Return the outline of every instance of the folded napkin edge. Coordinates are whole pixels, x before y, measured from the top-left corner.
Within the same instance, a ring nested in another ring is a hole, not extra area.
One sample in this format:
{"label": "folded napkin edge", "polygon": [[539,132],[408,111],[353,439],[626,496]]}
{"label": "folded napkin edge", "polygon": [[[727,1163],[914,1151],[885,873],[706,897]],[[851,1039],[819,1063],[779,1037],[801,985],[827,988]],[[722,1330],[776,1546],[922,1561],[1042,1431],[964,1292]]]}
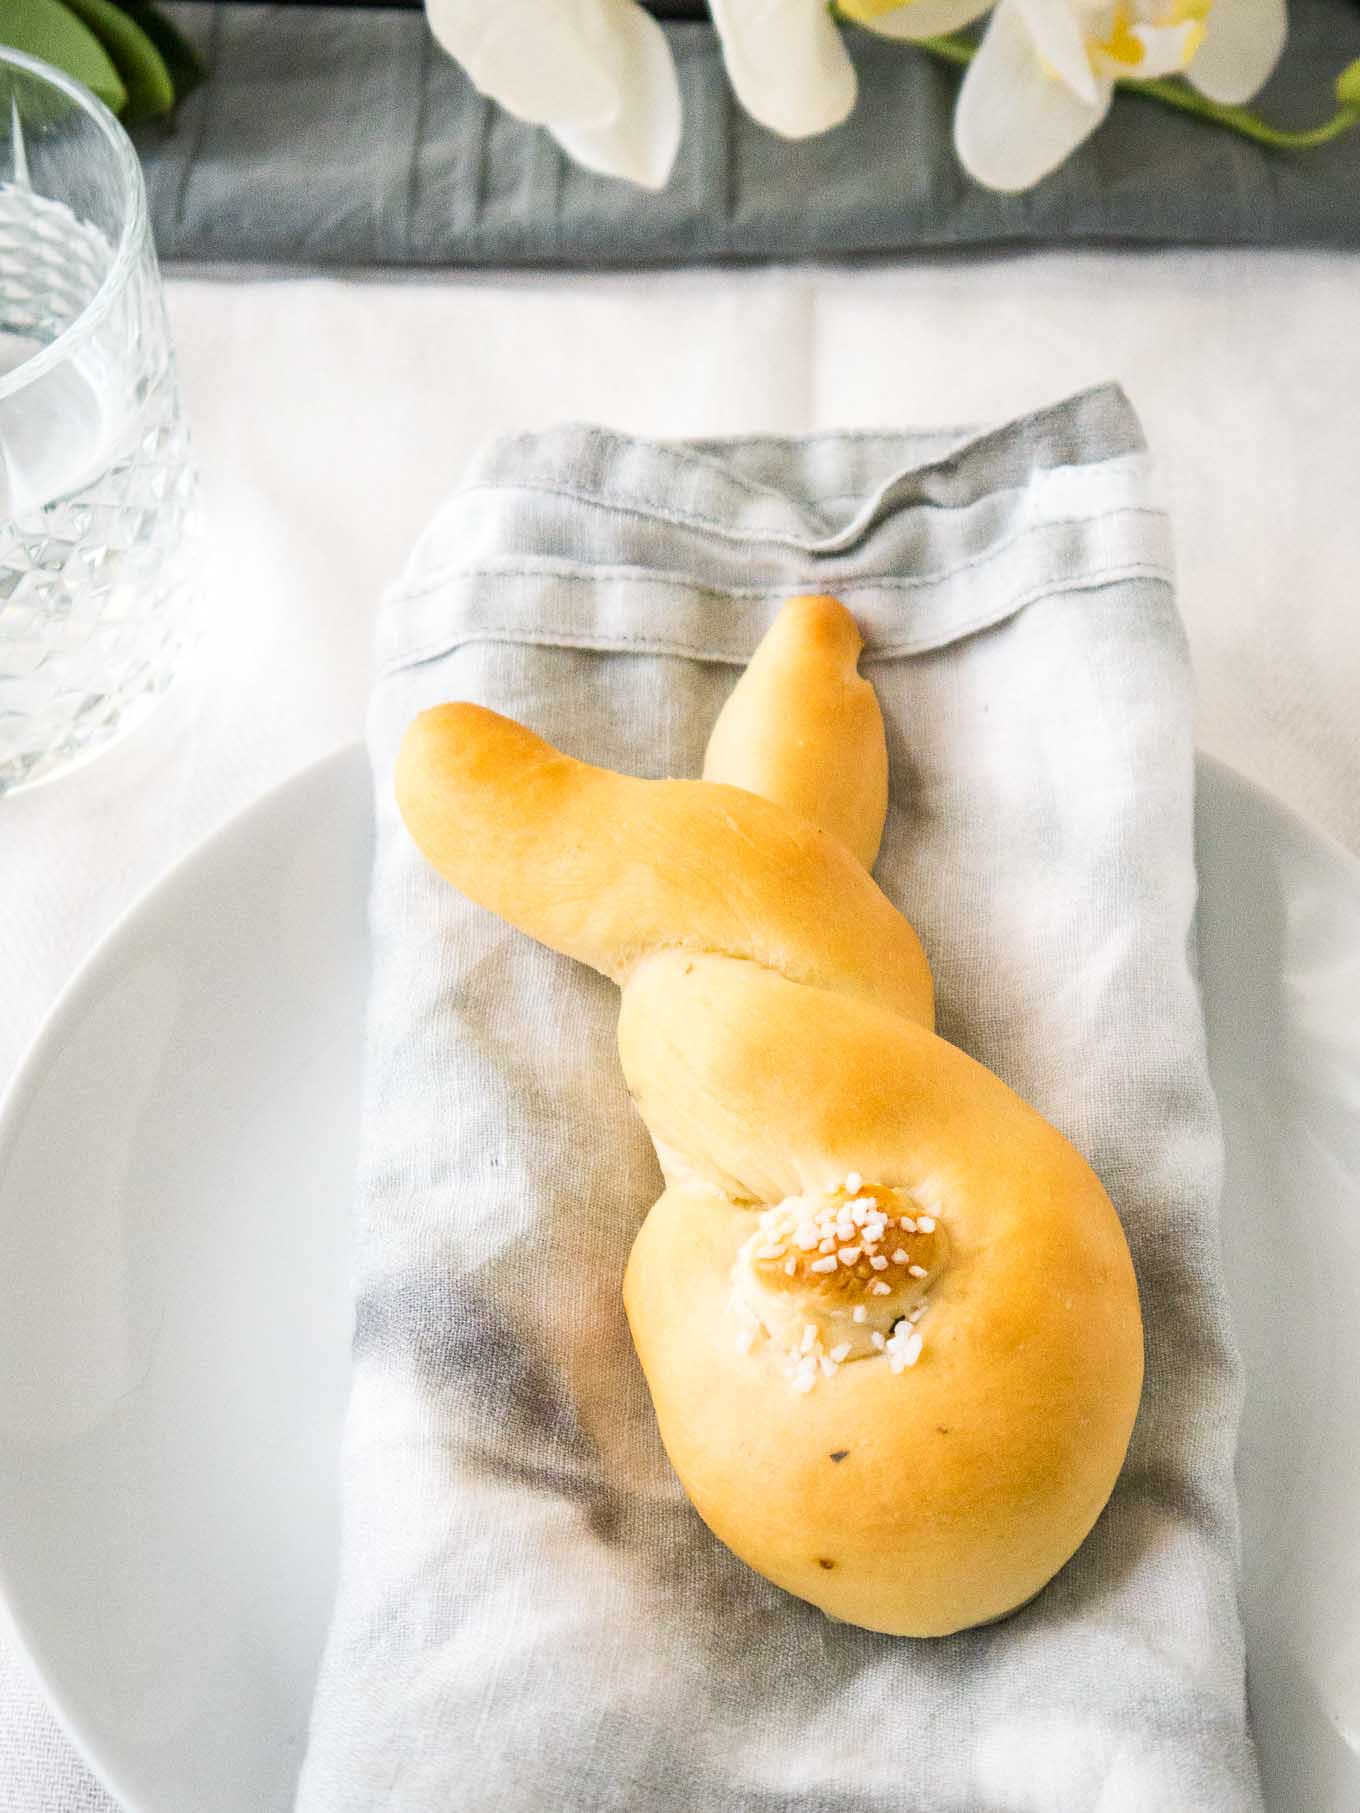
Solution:
{"label": "folded napkin edge", "polygon": [[[794,435],[742,435],[696,439],[640,436],[585,421],[569,420],[543,431],[524,431],[492,438],[474,453],[454,494],[477,487],[524,483],[526,472],[544,469],[553,472],[580,465],[608,472],[612,484],[601,480],[601,502],[628,490],[633,458],[670,463],[678,474],[703,473],[719,484],[757,500],[787,505],[796,494],[742,469],[749,455],[775,452],[796,472],[828,451],[844,453],[887,447],[922,456],[910,474],[923,480],[948,470],[966,476],[979,494],[997,488],[997,467],[1018,452],[1026,456],[1023,467],[1013,468],[1021,479],[1050,466],[1099,464],[1124,455],[1147,451],[1140,421],[1122,385],[1111,379],[989,427],[973,425],[927,429],[834,429]],[[928,448],[943,441],[946,450],[931,455]]]}
{"label": "folded napkin edge", "polygon": [[[752,585],[713,584],[701,575],[510,555],[435,575],[418,590],[400,585],[379,617],[375,650],[376,678],[381,679],[475,641],[502,641],[671,654],[701,661],[745,665],[780,602],[800,592],[833,592],[857,615],[868,661],[923,655],[1000,623],[1046,595],[1091,592],[1127,579],[1144,579],[1171,588],[1175,577],[1170,525],[1162,510],[1133,503],[1094,518],[1063,517],[1020,530],[960,564],[929,573],[866,573],[834,564],[785,567]],[[639,615],[652,627],[639,634]]]}
{"label": "folded napkin edge", "polygon": [[[467,644],[497,642],[624,653],[665,655],[711,664],[745,667],[759,634],[736,643],[697,642],[659,636],[643,636],[540,625],[537,629],[522,625],[486,623],[435,639],[430,645],[402,651],[379,665],[374,678],[380,681],[438,659]],[[1044,597],[1100,591],[1122,582],[1143,580],[1158,584],[1169,592],[1174,579],[1170,567],[1156,563],[1132,561],[1097,569],[1065,584],[1042,583],[937,632],[885,642],[867,635],[861,661],[868,664],[911,658],[938,650],[1002,623]],[[876,588],[871,581],[837,585],[834,594],[849,605]],[[773,607],[787,594],[774,590],[764,595]]]}

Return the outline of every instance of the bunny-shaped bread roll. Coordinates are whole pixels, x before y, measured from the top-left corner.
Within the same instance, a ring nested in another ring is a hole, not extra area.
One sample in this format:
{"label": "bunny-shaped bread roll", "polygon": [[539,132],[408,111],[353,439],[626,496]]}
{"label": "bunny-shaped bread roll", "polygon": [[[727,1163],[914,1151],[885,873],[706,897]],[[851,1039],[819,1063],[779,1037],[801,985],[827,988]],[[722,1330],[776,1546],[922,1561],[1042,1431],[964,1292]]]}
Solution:
{"label": "bunny-shaped bread roll", "polygon": [[619,1045],[627,1083],[654,1142],[667,1186],[636,1237],[623,1284],[627,1313],[668,1456],[696,1508],[715,1534],[759,1573],[837,1618],[884,1633],[938,1635],[1001,1617],[1037,1593],[1080,1545],[1108,1498],[1126,1452],[1141,1389],[1143,1345],[1135,1278],[1118,1217],[1094,1174],[1068,1142],[990,1072],[934,1033],[930,969],[914,931],[871,880],[887,799],[887,755],[876,695],[856,670],[862,641],[852,618],[833,598],[805,597],[786,604],[717,720],[702,781],[630,779],[568,758],[516,723],[469,703],[434,708],[410,726],[397,762],[397,799],[427,859],[463,893],[541,941],[608,974],[622,987]]}

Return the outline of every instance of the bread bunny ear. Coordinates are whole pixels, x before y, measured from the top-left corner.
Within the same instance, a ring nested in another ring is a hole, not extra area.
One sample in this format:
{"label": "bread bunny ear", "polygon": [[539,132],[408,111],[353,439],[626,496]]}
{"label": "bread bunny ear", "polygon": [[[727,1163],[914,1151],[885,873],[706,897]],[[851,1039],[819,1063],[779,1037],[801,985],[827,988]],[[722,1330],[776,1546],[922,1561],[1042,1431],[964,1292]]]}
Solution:
{"label": "bread bunny ear", "polygon": [[784,807],[732,786],[706,781],[644,781],[575,761],[510,719],[472,704],[449,704],[423,713],[406,732],[394,777],[398,805],[413,836],[432,865],[461,892],[535,938],[623,983],[645,956],[677,948],[744,958],[791,978],[870,1000],[927,1025],[933,1023],[932,985],[918,937],[843,843]]}
{"label": "bread bunny ear", "polygon": [[849,611],[830,596],[801,596],[786,602],[720,714],[709,741],[703,778],[740,786],[778,803],[821,826],[851,849],[867,869],[872,867],[881,839],[888,799],[888,763],[882,718],[874,690],[856,671],[863,640]]}

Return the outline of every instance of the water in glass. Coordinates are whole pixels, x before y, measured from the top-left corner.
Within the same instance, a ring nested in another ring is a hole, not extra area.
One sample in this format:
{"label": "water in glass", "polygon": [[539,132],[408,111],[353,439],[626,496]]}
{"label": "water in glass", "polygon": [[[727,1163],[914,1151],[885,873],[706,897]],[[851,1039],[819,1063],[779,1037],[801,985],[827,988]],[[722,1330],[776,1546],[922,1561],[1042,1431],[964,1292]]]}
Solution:
{"label": "water in glass", "polygon": [[100,225],[34,185],[17,110],[12,122],[10,177],[0,183],[0,794],[59,772],[100,747],[142,714],[171,681],[190,630],[185,535],[193,516],[194,478],[151,241],[122,249]]}

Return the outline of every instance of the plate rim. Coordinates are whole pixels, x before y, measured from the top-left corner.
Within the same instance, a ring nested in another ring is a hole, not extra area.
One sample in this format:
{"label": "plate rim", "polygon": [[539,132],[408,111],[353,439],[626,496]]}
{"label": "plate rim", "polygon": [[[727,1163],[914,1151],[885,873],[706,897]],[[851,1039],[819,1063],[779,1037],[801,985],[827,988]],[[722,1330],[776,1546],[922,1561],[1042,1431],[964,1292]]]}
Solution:
{"label": "plate rim", "polygon": [[[110,922],[57,993],[25,1049],[0,1098],[0,1183],[24,1116],[38,1088],[40,1076],[60,1045],[71,1017],[91,980],[110,962],[127,935],[134,935],[140,922],[163,907],[165,896],[182,883],[189,871],[244,834],[251,825],[285,808],[293,795],[314,787],[324,790],[348,769],[360,769],[361,739],[349,739],[280,778],[196,840],[154,876]],[[143,1803],[128,1792],[88,1742],[61,1688],[37,1655],[11,1589],[12,1567],[3,1538],[6,1522],[0,1518],[0,1621],[10,1644],[68,1744],[121,1813],[147,1813]]]}
{"label": "plate rim", "polygon": [[[199,838],[157,873],[110,922],[54,997],[0,1096],[0,1177],[4,1170],[21,1122],[91,980],[117,958],[120,946],[145,918],[163,909],[164,901],[196,867],[248,832],[258,821],[290,808],[293,797],[310,789],[330,790],[350,770],[371,780],[363,740],[355,738],[335,746],[272,783]],[[12,1571],[4,1542],[0,1538],[0,1624],[62,1734],[97,1783],[123,1813],[148,1813],[144,1803],[132,1797],[87,1741],[77,1716],[69,1709],[63,1689],[42,1662],[17,1611],[11,1588]],[[1224,759],[1198,747],[1194,750],[1195,838],[1201,829],[1199,802],[1204,776],[1269,812],[1294,843],[1326,858],[1360,896],[1360,857],[1335,836]]]}
{"label": "plate rim", "polygon": [[324,771],[348,768],[365,747],[359,739],[352,739],[312,759],[262,790],[202,835],[155,874],[110,921],[57,992],[31,1036],[0,1095],[0,1158],[6,1153],[13,1130],[11,1125],[23,1096],[32,1091],[32,1073],[57,1026],[69,1013],[71,1002],[108,955],[109,947],[122,938],[144,914],[160,904],[160,897],[180,883],[186,871],[241,834],[249,822],[277,810],[285,796],[321,781]]}

